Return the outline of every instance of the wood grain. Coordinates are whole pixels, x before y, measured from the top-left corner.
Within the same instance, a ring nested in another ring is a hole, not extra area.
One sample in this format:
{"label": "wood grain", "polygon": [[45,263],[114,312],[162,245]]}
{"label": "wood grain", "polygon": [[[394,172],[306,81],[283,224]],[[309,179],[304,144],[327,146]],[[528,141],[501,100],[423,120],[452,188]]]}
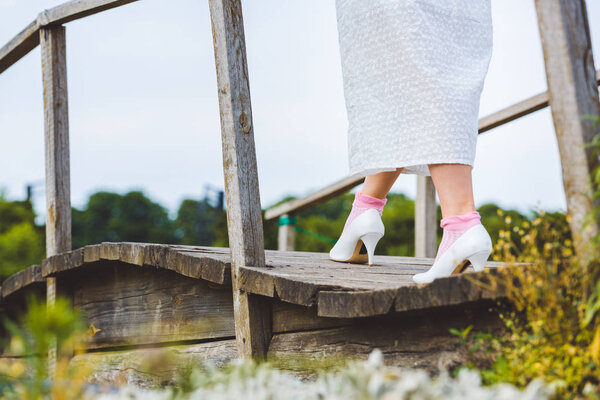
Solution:
{"label": "wood grain", "polygon": [[417,193],[415,201],[415,257],[435,257],[437,249],[437,228],[438,224],[437,217],[436,193],[432,178],[429,176],[417,176]]}
{"label": "wood grain", "polygon": [[[372,267],[360,264],[340,263],[331,261],[326,253],[298,252],[284,252],[268,250],[265,253],[266,267],[241,267],[238,272],[238,284],[243,291],[307,307],[315,307],[319,316],[339,318],[368,316],[473,302],[489,298],[502,298],[502,292],[485,292],[485,280],[482,286],[472,280],[484,280],[501,271],[497,268],[505,264],[498,262],[488,262],[489,271],[475,273],[469,270],[466,274],[435,280],[431,285],[417,286],[412,280],[412,275],[426,270],[434,263],[432,258],[377,256]],[[152,271],[156,268],[171,271],[186,277],[214,282],[229,287],[231,262],[228,249],[191,246],[179,246],[142,243],[110,243],[106,242],[50,257],[42,262],[42,277],[57,276],[69,276],[80,270],[96,266],[100,260],[112,260],[138,266]],[[388,295],[393,294],[394,305],[390,307]],[[527,264],[518,264],[510,268],[525,268]],[[182,265],[177,263],[183,258],[187,261]]]}
{"label": "wood grain", "polygon": [[264,241],[252,116],[241,0],[209,0],[215,55],[222,138],[223,165],[225,182],[225,196],[227,208],[227,220],[231,258],[231,269],[237,342],[240,356],[264,357],[271,335],[271,318],[268,300],[251,294],[239,287],[238,272],[244,266],[263,268],[265,264]]}
{"label": "wood grain", "polygon": [[269,350],[269,355],[292,357],[297,355],[321,357],[334,355],[365,360],[373,349],[378,348],[383,352],[385,364],[405,367],[422,368],[435,372],[465,364],[469,356],[467,348],[459,343],[459,338],[450,333],[449,329],[463,329],[473,324],[473,332],[482,331],[486,332],[490,331],[500,335],[503,331],[503,325],[496,313],[487,311],[491,304],[483,304],[459,307],[446,307],[442,309],[425,312],[400,314],[394,316],[358,319],[350,326],[289,333],[279,333],[274,335]]}
{"label": "wood grain", "polygon": [[593,207],[592,200],[593,189],[591,175],[598,165],[598,156],[593,154],[594,148],[584,148],[600,130],[594,126],[594,121],[584,118],[585,115],[600,116],[600,106],[585,0],[564,1],[560,0],[535,0],[538,22],[544,55],[549,98],[561,160],[563,182],[566,198],[571,230],[574,236],[574,247],[579,256],[585,259],[594,254],[593,238],[598,232],[599,215],[592,219],[590,224],[586,226],[585,219]]}
{"label": "wood grain", "polygon": [[93,369],[89,382],[102,385],[119,386],[127,384],[144,388],[154,388],[165,385],[166,383],[177,384],[177,378],[187,374],[192,367],[200,368],[205,361],[210,361],[213,365],[220,366],[231,360],[235,359],[237,355],[235,339],[228,339],[195,344],[161,347],[106,351],[78,354],[70,362],[70,366],[83,371],[93,365]]}
{"label": "wood grain", "polygon": [[33,21],[27,25],[27,26],[0,49],[0,73],[2,73],[15,63],[26,55],[40,43],[39,28],[37,21]]}
{"label": "wood grain", "polygon": [[40,26],[59,25],[79,19],[114,8],[137,1],[139,0],[73,0],[64,3],[52,8],[45,10],[38,14],[37,21]]}
{"label": "wood grain", "polygon": [[205,281],[181,276],[171,271],[123,265],[120,261],[104,261],[87,270],[83,270],[69,283],[73,289],[74,305],[85,314],[87,322],[97,331],[91,338],[89,348],[97,348],[129,345],[150,344],[188,340],[231,338],[235,336],[231,291],[228,287],[211,284]]}
{"label": "wood grain", "polygon": [[70,188],[69,135],[66,52],[65,28],[61,26],[40,29],[44,100],[45,154],[46,222],[46,255],[50,256],[71,250],[71,221]]}
{"label": "wood grain", "polygon": [[0,294],[3,299],[14,293],[25,290],[31,286],[41,287],[45,286],[45,281],[41,273],[41,267],[38,265],[33,265],[26,269],[20,271],[7,278],[2,284],[0,291]]}

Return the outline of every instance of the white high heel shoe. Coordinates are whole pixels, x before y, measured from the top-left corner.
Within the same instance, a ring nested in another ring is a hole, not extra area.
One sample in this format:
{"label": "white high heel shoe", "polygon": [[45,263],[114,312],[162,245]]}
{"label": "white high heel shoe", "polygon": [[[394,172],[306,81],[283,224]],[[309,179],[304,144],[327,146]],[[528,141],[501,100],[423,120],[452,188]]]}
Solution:
{"label": "white high heel shoe", "polygon": [[475,271],[482,271],[488,258],[492,250],[492,241],[487,231],[482,224],[477,224],[466,231],[446,250],[427,272],[414,275],[413,279],[417,284],[431,283],[435,278],[445,277],[463,272],[471,264]]}
{"label": "white high heel shoe", "polygon": [[336,243],[329,253],[330,259],[341,262],[364,263],[373,264],[374,251],[377,243],[384,234],[384,226],[379,213],[376,209],[372,208],[363,212],[352,221],[348,227],[344,230]]}

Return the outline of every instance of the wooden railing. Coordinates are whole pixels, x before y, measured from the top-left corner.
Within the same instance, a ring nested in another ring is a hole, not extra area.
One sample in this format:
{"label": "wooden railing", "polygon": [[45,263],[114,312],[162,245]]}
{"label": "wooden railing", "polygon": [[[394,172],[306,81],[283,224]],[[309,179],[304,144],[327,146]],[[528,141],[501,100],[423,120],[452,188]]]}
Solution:
{"label": "wooden railing", "polygon": [[[240,271],[265,266],[264,240],[257,171],[241,0],[208,0],[212,25],[221,125],[224,176],[231,263],[236,340],[239,356],[261,356],[266,354],[272,324],[269,299],[240,290]],[[535,0],[546,65],[548,91],[480,120],[480,133],[550,105],[552,109],[563,169],[563,177],[572,232],[580,232],[585,214],[593,207],[586,194],[590,184],[590,173],[599,162],[585,146],[595,133],[591,122],[580,117],[585,114],[600,115],[600,106],[584,0]],[[44,100],[46,197],[46,252],[48,257],[71,250],[71,230],[69,132],[66,58],[65,23],[138,0],[74,0],[43,12],[0,50],[0,74],[37,46],[41,45]],[[435,194],[430,180],[420,177],[416,210],[417,254],[431,255],[435,236]],[[361,181],[345,179],[308,197],[267,211],[268,218],[292,214],[349,190]],[[597,229],[597,220],[583,237],[574,237],[575,251],[582,254],[590,237]],[[47,302],[52,307],[57,290],[55,278],[47,278]]]}
{"label": "wooden railing", "polygon": [[[344,178],[304,197],[288,201],[266,210],[265,215],[265,220],[279,219],[278,249],[287,251],[294,250],[296,215],[302,211],[336,197],[363,183],[365,178]],[[431,177],[417,176],[417,193],[415,203],[415,257],[434,257],[437,249],[437,209],[435,197],[435,190]],[[545,91],[503,109],[480,119],[477,131],[481,134],[545,108],[549,106],[549,93]],[[600,86],[600,68],[596,73],[596,84]]]}

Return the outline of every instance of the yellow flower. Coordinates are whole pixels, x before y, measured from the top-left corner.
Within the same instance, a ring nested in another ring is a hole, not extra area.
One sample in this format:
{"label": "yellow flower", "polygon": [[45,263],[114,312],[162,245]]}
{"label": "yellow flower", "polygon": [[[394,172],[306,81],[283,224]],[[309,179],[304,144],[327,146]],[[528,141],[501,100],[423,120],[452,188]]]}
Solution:
{"label": "yellow flower", "polygon": [[522,225],[523,225],[524,228],[528,228],[530,225],[529,221],[524,221]]}
{"label": "yellow flower", "polygon": [[510,216],[506,216],[505,221],[506,224],[510,224],[512,220]]}
{"label": "yellow flower", "polygon": [[17,355],[22,355],[22,354],[24,350],[24,345],[23,341],[20,337],[16,336],[11,337],[10,346],[10,350],[12,354]]}
{"label": "yellow flower", "polygon": [[503,216],[503,210],[499,208],[498,210],[497,208],[497,213],[499,216]]}
{"label": "yellow flower", "polygon": [[11,378],[17,378],[22,375],[25,371],[25,365],[22,360],[19,360],[15,361],[11,364],[7,373]]}

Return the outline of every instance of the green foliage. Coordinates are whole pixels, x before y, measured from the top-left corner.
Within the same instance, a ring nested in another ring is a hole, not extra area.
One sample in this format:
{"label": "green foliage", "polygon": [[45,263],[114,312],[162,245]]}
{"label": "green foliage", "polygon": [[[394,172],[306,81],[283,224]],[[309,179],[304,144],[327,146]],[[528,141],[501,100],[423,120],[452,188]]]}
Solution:
{"label": "green foliage", "polygon": [[159,243],[177,243],[174,224],[170,219],[165,208],[147,198],[142,192],[132,191],[123,195],[105,192],[98,192],[91,195],[84,211],[73,209],[72,221],[73,231],[73,248],[78,248],[90,244],[94,244],[109,241],[113,242],[124,241]]}
{"label": "green foliage", "polygon": [[44,235],[43,228],[35,225],[35,214],[33,211],[31,203],[27,201],[7,201],[4,197],[0,196],[0,279],[2,280],[20,270],[34,264],[40,264],[45,255]]}
{"label": "green foliage", "polygon": [[[507,382],[523,387],[536,378],[541,378],[552,385],[558,397],[569,399],[580,398],[597,399],[600,393],[600,268],[600,233],[595,238],[591,257],[584,259],[575,256],[568,226],[568,218],[558,213],[537,212],[532,221],[516,221],[501,210],[497,210],[498,217],[504,218],[504,227],[498,230],[499,235],[495,245],[494,259],[508,262],[509,269],[485,285],[502,286],[515,310],[504,310],[500,315],[508,329],[508,336],[501,338],[487,337],[487,344],[494,349],[495,360],[489,367],[475,362],[468,366],[483,368],[482,375],[486,383]],[[596,200],[600,204],[600,166],[593,174]],[[599,205],[586,218],[587,222],[598,223]],[[596,153],[600,148],[600,134],[594,140]],[[515,264],[521,262],[532,263],[526,268]],[[470,338],[462,337],[463,342],[474,345]]]}
{"label": "green foliage", "polygon": [[[45,398],[62,398],[69,399],[81,397],[89,369],[68,367],[68,363],[72,352],[79,353],[84,342],[84,325],[82,315],[73,309],[71,302],[67,298],[57,297],[53,306],[47,306],[45,301],[30,296],[27,300],[27,311],[16,321],[5,319],[4,323],[7,329],[12,335],[10,342],[3,346],[3,354],[9,354],[15,358],[0,358],[0,385],[3,399],[14,399],[35,400]],[[49,380],[49,363],[48,354],[52,351],[56,356],[55,372],[52,384]]]}
{"label": "green foliage", "polygon": [[199,245],[210,246],[216,241],[215,227],[219,220],[226,215],[224,211],[212,206],[206,197],[199,201],[188,199],[183,200],[180,206],[176,220],[174,221],[175,227],[175,234],[179,244],[188,245]]}

